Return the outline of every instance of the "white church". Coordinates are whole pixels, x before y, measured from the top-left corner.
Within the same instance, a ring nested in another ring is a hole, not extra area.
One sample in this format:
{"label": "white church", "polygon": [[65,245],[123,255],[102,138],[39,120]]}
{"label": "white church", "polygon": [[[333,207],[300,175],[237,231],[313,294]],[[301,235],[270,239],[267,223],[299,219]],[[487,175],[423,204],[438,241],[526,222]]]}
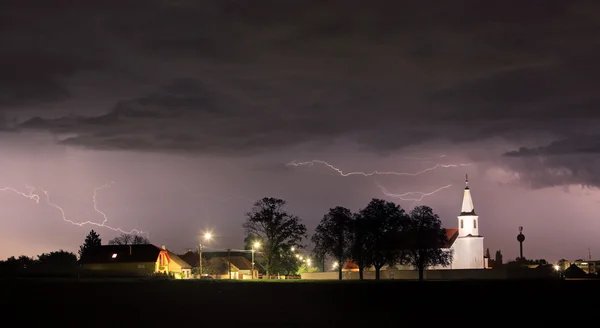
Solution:
{"label": "white church", "polygon": [[487,262],[484,258],[484,237],[479,234],[479,227],[478,216],[476,215],[470,189],[468,185],[468,176],[465,181],[466,185],[464,191],[461,211],[458,217],[458,228],[446,228],[448,243],[447,247],[453,251],[453,260],[450,266],[444,267],[435,267],[431,269],[482,269],[487,268]]}
{"label": "white church", "polygon": [[[447,240],[444,250],[453,250],[453,260],[451,264],[445,267],[441,266],[430,267],[429,269],[437,270],[470,269],[484,269],[488,267],[487,259],[484,258],[484,237],[479,234],[479,227],[478,216],[476,215],[470,189],[468,185],[468,176],[465,181],[466,185],[464,190],[461,211],[458,217],[458,228],[446,228]],[[349,260],[343,267],[343,271],[358,271],[358,267]],[[399,265],[394,269],[407,270],[411,270],[413,268]]]}

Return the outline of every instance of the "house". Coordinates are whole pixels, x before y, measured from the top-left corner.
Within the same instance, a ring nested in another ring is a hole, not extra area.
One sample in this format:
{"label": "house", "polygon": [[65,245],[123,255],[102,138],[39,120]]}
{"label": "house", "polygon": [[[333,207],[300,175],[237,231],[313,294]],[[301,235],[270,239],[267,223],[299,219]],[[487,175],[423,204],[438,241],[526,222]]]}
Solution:
{"label": "house", "polygon": [[213,257],[206,260],[203,265],[204,265],[203,271],[209,275],[215,278],[220,279],[239,279],[239,269],[225,258],[223,257]]}
{"label": "house", "polygon": [[141,245],[109,245],[99,246],[91,249],[81,258],[80,263],[82,264],[84,272],[88,274],[117,275],[140,276],[151,275],[157,273],[169,274],[170,270],[169,265],[171,261],[168,250],[149,244],[143,244]]}
{"label": "house", "polygon": [[[242,251],[218,251],[216,252],[203,252],[203,272],[207,274],[227,279],[229,271],[228,264],[231,264],[231,271],[232,279],[256,279],[259,277],[259,272],[264,272],[263,266],[258,263],[255,263],[254,267],[254,274],[252,274],[252,270],[251,253]],[[188,263],[192,267],[197,268],[199,261],[199,253],[189,250],[185,254],[178,256],[184,261]],[[255,262],[259,259],[258,251],[255,254]]]}
{"label": "house", "polygon": [[172,252],[165,248],[163,248],[167,250],[168,256],[170,260],[168,265],[169,267],[169,272],[174,274],[175,278],[180,279],[187,279],[191,278],[191,272],[192,266],[189,264],[176,254]]}

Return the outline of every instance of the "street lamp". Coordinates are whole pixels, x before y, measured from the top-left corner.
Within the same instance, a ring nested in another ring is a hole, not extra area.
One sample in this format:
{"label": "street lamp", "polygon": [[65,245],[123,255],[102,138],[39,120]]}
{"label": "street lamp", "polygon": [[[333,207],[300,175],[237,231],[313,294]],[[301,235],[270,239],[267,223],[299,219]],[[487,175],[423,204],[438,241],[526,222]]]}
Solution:
{"label": "street lamp", "polygon": [[255,264],[254,255],[255,250],[259,248],[260,247],[260,243],[259,242],[255,242],[252,246],[252,264],[252,268],[251,273],[252,275],[252,279],[254,279],[254,268]]}
{"label": "street lamp", "polygon": [[209,232],[206,232],[200,240],[198,248],[199,248],[199,275],[201,279],[202,277],[203,272],[202,257],[202,252],[203,248],[202,239],[203,239],[208,242],[209,241],[211,240],[212,236],[213,235]]}

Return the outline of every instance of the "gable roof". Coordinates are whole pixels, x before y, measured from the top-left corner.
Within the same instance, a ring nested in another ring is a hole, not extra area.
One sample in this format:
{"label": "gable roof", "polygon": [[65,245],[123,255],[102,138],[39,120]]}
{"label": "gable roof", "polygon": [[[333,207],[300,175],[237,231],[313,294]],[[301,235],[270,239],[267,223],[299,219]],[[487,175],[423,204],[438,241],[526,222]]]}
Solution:
{"label": "gable roof", "polygon": [[105,245],[92,248],[85,253],[80,262],[83,264],[88,263],[123,263],[146,262],[156,262],[161,252],[166,252],[162,249],[156,246],[149,244],[141,244],[139,245]]}
{"label": "gable roof", "polygon": [[345,270],[354,270],[359,268],[357,264],[356,264],[350,260],[349,260],[343,265],[342,269]]}
{"label": "gable roof", "polygon": [[177,264],[183,269],[191,269],[192,267],[189,263],[185,261],[176,254],[168,250],[167,250],[170,261],[171,260]]}
{"label": "gable roof", "polygon": [[[231,263],[241,270],[251,270],[252,264],[250,259],[247,258],[249,254],[251,258],[251,254],[246,252],[237,252],[231,251],[229,256]],[[192,267],[198,267],[199,260],[199,256],[198,252],[193,251],[189,251],[184,254],[178,256]],[[207,261],[213,258],[220,258],[227,261],[228,255],[226,251],[224,252],[203,252],[203,261]],[[264,267],[259,263],[258,264],[257,260],[261,255],[257,252],[255,252],[255,270],[264,271]]]}
{"label": "gable roof", "polygon": [[203,271],[205,270],[209,272],[209,274],[217,274],[221,275],[230,273],[228,271],[235,272],[240,271],[233,263],[229,263],[226,258],[218,257],[214,257],[210,259],[206,262],[207,267]]}
{"label": "gable roof", "polygon": [[[231,256],[229,259],[231,263],[232,264],[240,270],[252,270],[252,265],[251,261],[250,261],[244,257],[240,256]],[[224,259],[227,260],[227,258]]]}
{"label": "gable roof", "polygon": [[447,241],[443,247],[441,248],[450,248],[454,243],[459,235],[458,228],[446,228],[446,235]]}
{"label": "gable roof", "polygon": [[199,255],[197,252],[189,251],[184,254],[180,255],[178,257],[187,263],[192,267],[198,267],[199,261]]}

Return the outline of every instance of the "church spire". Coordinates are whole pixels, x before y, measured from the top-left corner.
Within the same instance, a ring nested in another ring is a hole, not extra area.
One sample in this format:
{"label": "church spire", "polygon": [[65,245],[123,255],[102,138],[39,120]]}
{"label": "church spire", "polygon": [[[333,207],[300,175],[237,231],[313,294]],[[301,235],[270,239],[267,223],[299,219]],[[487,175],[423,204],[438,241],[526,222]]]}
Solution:
{"label": "church spire", "polygon": [[475,215],[475,213],[472,199],[470,191],[468,184],[468,174],[464,177],[466,178],[465,183],[465,188],[463,198],[462,206],[460,215]]}

